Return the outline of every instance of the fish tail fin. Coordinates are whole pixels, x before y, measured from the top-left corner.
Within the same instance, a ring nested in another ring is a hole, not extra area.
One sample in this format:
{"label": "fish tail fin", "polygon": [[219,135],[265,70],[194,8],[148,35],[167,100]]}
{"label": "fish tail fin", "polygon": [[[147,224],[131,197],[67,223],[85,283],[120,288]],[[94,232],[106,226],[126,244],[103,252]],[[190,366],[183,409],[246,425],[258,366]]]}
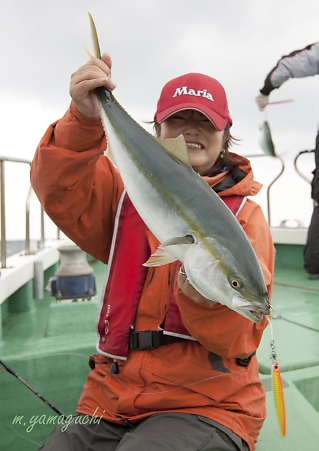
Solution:
{"label": "fish tail fin", "polygon": [[92,54],[84,45],[83,48],[85,52],[89,59],[90,59],[94,58],[94,54],[93,56]]}
{"label": "fish tail fin", "polygon": [[101,59],[101,55],[98,37],[97,32],[94,21],[90,13],[88,12],[90,26],[92,42],[93,44],[93,53],[95,58]]}

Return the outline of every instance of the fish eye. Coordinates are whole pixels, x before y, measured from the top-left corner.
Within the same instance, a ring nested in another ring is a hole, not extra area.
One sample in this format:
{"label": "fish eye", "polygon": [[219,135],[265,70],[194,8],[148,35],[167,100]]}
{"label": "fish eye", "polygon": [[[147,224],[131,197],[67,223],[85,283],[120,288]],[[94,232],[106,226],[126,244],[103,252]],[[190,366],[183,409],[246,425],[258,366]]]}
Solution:
{"label": "fish eye", "polygon": [[231,277],[233,278],[229,278],[231,279],[229,280],[232,287],[233,288],[236,290],[238,290],[242,287],[242,283],[240,279],[236,277]]}

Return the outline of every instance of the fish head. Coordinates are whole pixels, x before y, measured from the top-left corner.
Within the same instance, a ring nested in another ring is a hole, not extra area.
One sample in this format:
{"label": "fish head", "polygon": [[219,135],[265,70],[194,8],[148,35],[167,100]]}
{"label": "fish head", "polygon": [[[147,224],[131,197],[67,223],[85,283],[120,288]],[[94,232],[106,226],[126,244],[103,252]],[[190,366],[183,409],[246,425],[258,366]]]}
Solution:
{"label": "fish head", "polygon": [[[256,323],[260,323],[265,315],[270,314],[270,307],[267,289],[257,258],[257,265],[253,265],[252,271],[248,264],[248,271],[244,261],[241,264],[235,260],[233,256],[226,247],[217,249],[214,238],[207,238],[208,242],[198,242],[191,245],[186,251],[184,261],[184,266],[189,282],[199,293],[207,299],[224,305],[241,315]],[[211,247],[214,252],[209,252]]]}

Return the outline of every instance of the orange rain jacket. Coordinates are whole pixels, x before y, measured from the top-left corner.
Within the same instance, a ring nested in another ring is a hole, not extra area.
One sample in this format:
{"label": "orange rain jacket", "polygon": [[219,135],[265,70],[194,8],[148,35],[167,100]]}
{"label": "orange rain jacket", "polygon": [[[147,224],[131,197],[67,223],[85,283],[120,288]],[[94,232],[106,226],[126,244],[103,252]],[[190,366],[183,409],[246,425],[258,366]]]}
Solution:
{"label": "orange rain jacket", "polygon": [[[207,417],[227,427],[247,442],[251,451],[255,449],[255,445],[265,417],[265,392],[259,379],[257,358],[253,356],[247,367],[238,366],[236,358],[246,359],[256,351],[267,323],[265,319],[258,325],[220,304],[210,305],[195,303],[176,287],[177,300],[183,323],[195,340],[186,340],[150,350],[130,350],[126,363],[119,361],[119,374],[110,374],[111,359],[98,354],[94,356],[95,361],[106,363],[96,365],[89,375],[79,402],[78,412],[88,415],[102,416],[106,420],[120,424],[127,420],[134,422],[153,414],[171,411],[188,413]],[[65,234],[86,252],[105,263],[108,262],[116,209],[123,189],[123,183],[116,169],[103,153],[107,145],[100,120],[84,118],[71,102],[71,106],[61,120],[51,125],[44,135],[36,152],[31,169],[32,185],[47,214]],[[155,268],[149,268],[136,316],[135,331],[157,330],[165,316],[169,294],[169,284],[176,272],[176,263]],[[274,262],[274,248],[269,228],[261,209],[256,203],[248,199],[237,217],[257,253],[270,293],[273,280]],[[257,194],[261,185],[254,181],[249,161],[237,155],[247,176],[233,187],[223,192],[223,196],[235,194],[249,196]],[[211,178],[205,178],[212,187],[225,178],[226,172]],[[154,236],[148,233],[152,253],[159,244]],[[211,361],[219,359],[220,371],[214,370]]]}

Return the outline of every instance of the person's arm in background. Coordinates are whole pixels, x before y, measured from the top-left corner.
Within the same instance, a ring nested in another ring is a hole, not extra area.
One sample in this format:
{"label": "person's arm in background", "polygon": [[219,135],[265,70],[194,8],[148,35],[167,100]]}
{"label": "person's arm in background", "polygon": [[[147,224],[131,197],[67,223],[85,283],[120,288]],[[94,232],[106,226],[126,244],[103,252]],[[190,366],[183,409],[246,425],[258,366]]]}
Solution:
{"label": "person's arm in background", "polygon": [[277,63],[277,64],[269,73],[264,81],[264,85],[260,90],[260,94],[256,98],[257,105],[261,111],[265,108],[268,103],[270,94],[273,90],[278,88],[286,81],[291,78],[302,78],[319,74],[319,42],[307,46],[303,49],[294,51],[288,55],[283,56]]}

